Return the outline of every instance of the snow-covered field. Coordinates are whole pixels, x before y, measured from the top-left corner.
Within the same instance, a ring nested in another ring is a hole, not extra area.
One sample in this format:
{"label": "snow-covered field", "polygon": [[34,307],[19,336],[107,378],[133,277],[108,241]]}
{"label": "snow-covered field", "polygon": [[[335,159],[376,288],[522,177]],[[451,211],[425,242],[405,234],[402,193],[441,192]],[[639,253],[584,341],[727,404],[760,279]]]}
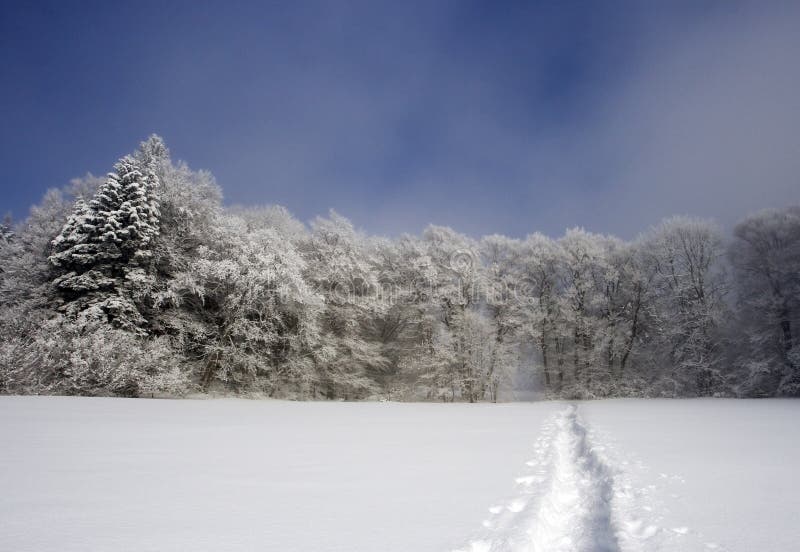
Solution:
{"label": "snow-covered field", "polygon": [[628,499],[628,521],[659,527],[659,533],[653,540],[674,544],[662,548],[668,550],[789,551],[800,549],[800,401],[794,400],[632,400],[582,403],[578,410],[588,426],[596,431],[598,441],[607,445],[611,464],[619,471],[618,484],[630,486],[629,493],[638,499]]}
{"label": "snow-covered field", "polygon": [[177,401],[30,397],[0,397],[0,549],[17,551],[166,550],[239,550],[403,552],[613,550],[793,550],[799,541],[800,484],[795,474],[800,463],[800,401],[628,400],[579,403],[479,404],[309,403],[231,400]]}

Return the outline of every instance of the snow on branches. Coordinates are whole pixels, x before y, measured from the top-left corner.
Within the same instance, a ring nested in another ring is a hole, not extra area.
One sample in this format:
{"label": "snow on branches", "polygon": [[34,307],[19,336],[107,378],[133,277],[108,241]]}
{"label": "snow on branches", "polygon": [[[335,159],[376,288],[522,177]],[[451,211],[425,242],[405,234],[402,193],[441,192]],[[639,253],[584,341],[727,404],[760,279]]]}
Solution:
{"label": "snow on branches", "polygon": [[136,292],[148,283],[153,242],[159,234],[158,178],[152,170],[132,156],[125,156],[119,161],[89,202],[80,197],[76,202],[73,211],[61,232],[52,240],[52,253],[48,259],[60,272],[53,282],[64,300],[63,311],[83,324],[106,320],[123,329],[143,331],[145,321],[136,305]]}

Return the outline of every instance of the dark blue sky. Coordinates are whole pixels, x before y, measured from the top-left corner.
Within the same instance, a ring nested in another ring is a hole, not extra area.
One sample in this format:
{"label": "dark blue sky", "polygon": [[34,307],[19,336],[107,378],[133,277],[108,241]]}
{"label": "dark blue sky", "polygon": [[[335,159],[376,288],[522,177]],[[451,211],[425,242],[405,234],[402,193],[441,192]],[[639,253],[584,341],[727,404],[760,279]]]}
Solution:
{"label": "dark blue sky", "polygon": [[714,217],[727,225],[749,210],[800,201],[800,105],[799,16],[798,3],[608,2],[227,2],[15,2],[3,1],[0,34],[0,99],[2,103],[0,211],[11,210],[18,219],[48,189],[88,172],[102,174],[153,131],[164,136],[175,157],[215,174],[229,204],[282,203],[304,221],[334,208],[372,233],[419,232],[429,221],[477,235],[497,232],[520,236],[537,230],[556,235],[573,225],[629,237],[671,213]]}

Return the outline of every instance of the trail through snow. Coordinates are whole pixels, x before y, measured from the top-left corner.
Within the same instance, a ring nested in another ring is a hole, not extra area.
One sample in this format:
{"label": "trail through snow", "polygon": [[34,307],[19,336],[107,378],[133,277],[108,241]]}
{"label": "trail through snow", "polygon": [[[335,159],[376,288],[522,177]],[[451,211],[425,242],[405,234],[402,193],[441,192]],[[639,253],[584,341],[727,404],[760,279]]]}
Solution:
{"label": "trail through snow", "polygon": [[[653,524],[653,509],[640,499],[647,496],[647,489],[642,492],[631,488],[623,471],[613,467],[606,455],[609,445],[594,443],[590,433],[580,419],[576,405],[569,405],[546,421],[534,446],[534,457],[526,463],[528,472],[516,479],[516,495],[489,508],[490,517],[483,522],[483,530],[464,547],[453,552],[621,552],[631,550],[657,550],[664,544],[663,539],[654,537],[669,532]],[[682,527],[683,533],[673,529],[673,534],[684,534],[689,530]]]}

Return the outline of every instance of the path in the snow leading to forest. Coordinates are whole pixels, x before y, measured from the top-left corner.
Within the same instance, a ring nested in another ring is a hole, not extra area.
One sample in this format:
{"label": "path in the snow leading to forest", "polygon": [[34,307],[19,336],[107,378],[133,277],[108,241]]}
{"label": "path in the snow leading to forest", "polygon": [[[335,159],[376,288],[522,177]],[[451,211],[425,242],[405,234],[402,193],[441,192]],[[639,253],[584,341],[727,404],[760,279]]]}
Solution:
{"label": "path in the snow leading to forest", "polygon": [[624,481],[615,481],[616,470],[604,459],[603,452],[607,447],[591,441],[587,428],[580,422],[576,406],[570,405],[546,421],[534,448],[534,457],[526,463],[528,470],[518,478],[516,495],[489,508],[490,516],[483,523],[483,531],[458,552],[613,552],[642,549],[642,545],[661,530],[640,518],[629,516],[632,491]]}

